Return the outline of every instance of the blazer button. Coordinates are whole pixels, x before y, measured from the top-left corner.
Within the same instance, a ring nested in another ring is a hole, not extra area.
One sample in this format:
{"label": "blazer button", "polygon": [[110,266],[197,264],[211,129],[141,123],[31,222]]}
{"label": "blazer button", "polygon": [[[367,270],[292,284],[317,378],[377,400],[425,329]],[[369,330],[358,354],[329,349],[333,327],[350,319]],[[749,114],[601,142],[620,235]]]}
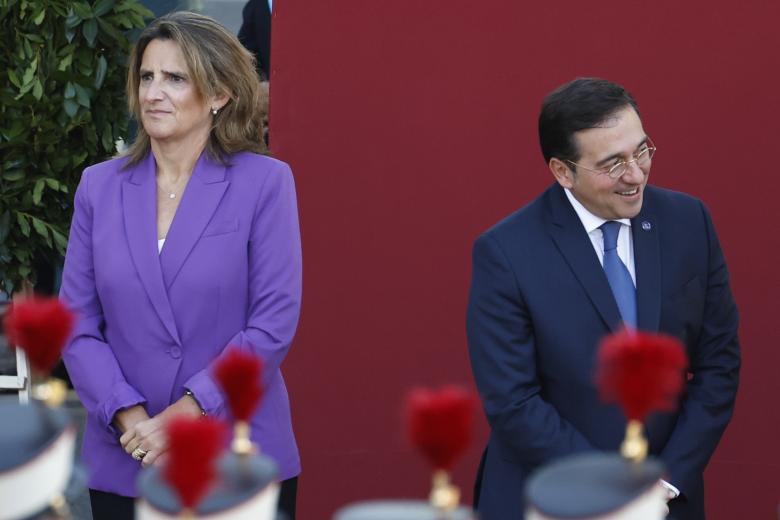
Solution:
{"label": "blazer button", "polygon": [[179,347],[175,346],[171,348],[169,352],[172,358],[177,359],[181,358],[181,350]]}

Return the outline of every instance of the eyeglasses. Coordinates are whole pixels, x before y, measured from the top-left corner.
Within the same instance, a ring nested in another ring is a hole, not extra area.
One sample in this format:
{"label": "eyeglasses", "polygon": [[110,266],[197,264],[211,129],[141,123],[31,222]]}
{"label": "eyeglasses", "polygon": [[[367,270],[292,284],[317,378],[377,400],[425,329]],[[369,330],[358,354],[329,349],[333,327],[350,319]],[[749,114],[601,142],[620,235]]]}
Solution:
{"label": "eyeglasses", "polygon": [[608,175],[612,179],[618,179],[627,172],[630,164],[635,163],[641,167],[649,164],[657,149],[652,140],[648,137],[642,148],[637,152],[633,154],[633,159],[628,161],[620,161],[609,167],[605,167],[600,169],[594,169],[588,168],[569,160],[565,161],[577,167],[595,173]]}

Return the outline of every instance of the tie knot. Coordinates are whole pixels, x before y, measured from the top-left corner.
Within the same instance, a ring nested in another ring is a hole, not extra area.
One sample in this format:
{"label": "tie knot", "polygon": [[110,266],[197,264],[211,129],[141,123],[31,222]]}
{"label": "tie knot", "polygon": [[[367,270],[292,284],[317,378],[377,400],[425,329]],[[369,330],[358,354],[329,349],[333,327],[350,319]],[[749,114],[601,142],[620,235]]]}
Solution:
{"label": "tie knot", "polygon": [[603,237],[604,247],[604,251],[616,249],[618,236],[621,224],[620,222],[612,221],[607,221],[601,227]]}

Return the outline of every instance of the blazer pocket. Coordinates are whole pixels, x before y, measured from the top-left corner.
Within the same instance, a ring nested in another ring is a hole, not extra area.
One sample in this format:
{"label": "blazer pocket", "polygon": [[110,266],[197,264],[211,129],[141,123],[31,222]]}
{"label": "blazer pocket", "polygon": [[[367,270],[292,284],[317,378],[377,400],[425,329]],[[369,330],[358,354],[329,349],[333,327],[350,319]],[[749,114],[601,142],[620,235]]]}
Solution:
{"label": "blazer pocket", "polygon": [[212,223],[208,225],[204,232],[202,236],[206,237],[224,234],[234,232],[238,230],[238,219],[230,219],[232,220],[217,221]]}

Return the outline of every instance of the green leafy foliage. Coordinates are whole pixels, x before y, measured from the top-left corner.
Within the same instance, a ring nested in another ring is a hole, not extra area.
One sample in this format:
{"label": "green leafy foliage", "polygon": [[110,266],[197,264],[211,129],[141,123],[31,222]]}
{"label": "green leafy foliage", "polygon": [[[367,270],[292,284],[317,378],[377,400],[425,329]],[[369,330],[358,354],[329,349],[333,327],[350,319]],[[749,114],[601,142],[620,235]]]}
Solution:
{"label": "green leafy foliage", "polygon": [[33,262],[42,260],[58,264],[65,251],[75,189],[84,167],[115,155],[115,141],[126,137],[128,118],[124,93],[125,69],[130,46],[128,32],[142,27],[153,14],[137,0],[0,0],[0,290],[10,294],[33,275]]}

